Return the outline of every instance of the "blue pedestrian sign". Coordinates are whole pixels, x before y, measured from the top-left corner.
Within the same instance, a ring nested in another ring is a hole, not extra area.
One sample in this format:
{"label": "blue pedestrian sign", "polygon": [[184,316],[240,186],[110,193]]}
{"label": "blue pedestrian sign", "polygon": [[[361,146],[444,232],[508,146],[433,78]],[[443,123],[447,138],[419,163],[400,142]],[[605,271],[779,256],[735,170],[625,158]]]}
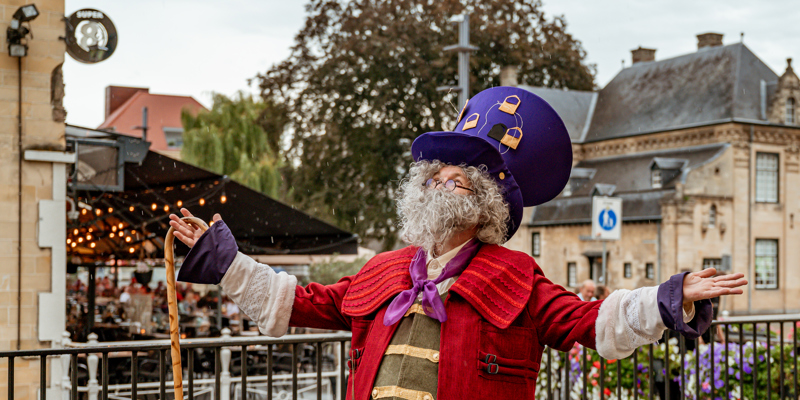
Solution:
{"label": "blue pedestrian sign", "polygon": [[593,198],[592,211],[592,238],[599,240],[620,240],[622,217],[622,199],[609,197],[596,196]]}

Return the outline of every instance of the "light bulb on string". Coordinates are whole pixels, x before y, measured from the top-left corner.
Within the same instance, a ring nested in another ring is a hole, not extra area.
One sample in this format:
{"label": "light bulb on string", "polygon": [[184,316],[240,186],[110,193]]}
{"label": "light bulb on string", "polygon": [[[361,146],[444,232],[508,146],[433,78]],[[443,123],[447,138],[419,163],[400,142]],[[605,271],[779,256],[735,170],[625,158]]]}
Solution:
{"label": "light bulb on string", "polygon": [[157,209],[157,205],[156,203],[152,203],[151,206],[151,210],[155,211]]}
{"label": "light bulb on string", "polygon": [[200,206],[204,206],[205,204],[205,200],[204,198],[200,198],[199,200],[199,204]]}
{"label": "light bulb on string", "polygon": [[122,229],[124,225],[121,221],[118,225],[118,228],[121,229]]}
{"label": "light bulb on string", "polygon": [[67,238],[66,243],[69,244],[73,241],[69,238]]}
{"label": "light bulb on string", "polygon": [[133,212],[134,211],[134,207],[132,206],[129,207],[129,212]]}
{"label": "light bulb on string", "polygon": [[87,234],[86,239],[86,240],[90,240],[92,239],[92,235],[91,234]]}
{"label": "light bulb on string", "polygon": [[102,212],[100,209],[96,209],[95,212],[97,216],[99,216],[103,213]]}
{"label": "light bulb on string", "polygon": [[91,232],[89,233],[93,232],[94,229],[91,227],[90,226],[87,230],[89,231],[87,232]]}
{"label": "light bulb on string", "polygon": [[78,245],[77,244],[76,242],[72,242],[71,245],[72,248],[74,248]]}
{"label": "light bulb on string", "polygon": [[117,230],[117,226],[113,225],[115,226],[112,226],[111,230],[113,231],[111,232],[116,232]]}
{"label": "light bulb on string", "polygon": [[127,236],[126,238],[125,236],[125,241],[128,243],[130,243],[132,240],[131,236]]}
{"label": "light bulb on string", "polygon": [[176,204],[178,206],[176,207],[181,207],[183,206],[183,202],[180,200],[178,200]]}
{"label": "light bulb on string", "polygon": [[91,247],[89,248],[95,248],[96,246],[97,245],[93,242],[91,242],[89,246]]}
{"label": "light bulb on string", "polygon": [[78,243],[81,243],[85,240],[84,239],[83,237],[79,237],[77,240]]}
{"label": "light bulb on string", "polygon": [[79,231],[78,229],[74,229],[73,232],[74,235],[78,235]]}
{"label": "light bulb on string", "polygon": [[81,211],[81,215],[85,215],[87,214],[87,210],[86,209],[82,209]]}
{"label": "light bulb on string", "polygon": [[224,191],[220,198],[220,202],[223,204],[225,204],[227,201],[227,197]]}
{"label": "light bulb on string", "polygon": [[163,209],[164,209],[165,212],[169,212],[170,208],[169,205],[165,205]]}
{"label": "light bulb on string", "polygon": [[115,233],[113,232],[109,234],[110,239],[111,238],[114,238],[115,237]]}
{"label": "light bulb on string", "polygon": [[111,207],[108,208],[108,213],[113,213],[114,209]]}
{"label": "light bulb on string", "polygon": [[135,250],[134,247],[130,247],[129,249],[129,253],[133,254]]}

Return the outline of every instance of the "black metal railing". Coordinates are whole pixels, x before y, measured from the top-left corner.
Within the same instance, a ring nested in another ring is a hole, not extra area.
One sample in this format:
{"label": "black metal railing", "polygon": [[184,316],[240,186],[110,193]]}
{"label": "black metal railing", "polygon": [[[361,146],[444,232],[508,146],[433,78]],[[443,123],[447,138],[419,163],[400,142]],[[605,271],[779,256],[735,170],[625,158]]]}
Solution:
{"label": "black metal railing", "polygon": [[[798,341],[800,337],[800,318],[714,321],[706,345],[697,340],[687,340],[668,330],[660,342],[638,348],[631,357],[620,360],[604,360],[595,351],[577,346],[567,353],[545,348],[537,384],[537,399],[697,399],[798,399]],[[303,390],[313,389],[314,398],[323,399],[323,385],[329,388],[330,398],[345,399],[348,333],[291,335],[278,338],[225,336],[219,339],[185,340],[181,343],[185,387],[189,400],[199,396],[222,400],[235,396],[274,399],[273,389],[282,382],[287,389],[282,395],[297,399]],[[149,395],[164,399],[172,390],[168,340],[117,344],[92,344],[66,348],[0,352],[0,358],[8,361],[8,399],[14,399],[14,360],[31,357],[40,359],[40,388],[47,387],[47,357],[62,357],[65,378],[60,390],[69,392],[69,399],[108,399],[111,392],[114,398],[136,398]],[[101,362],[100,374],[95,374],[97,362]],[[46,399],[46,390],[40,390],[40,399]],[[265,383],[264,391],[254,388]],[[127,360],[120,364],[111,361],[120,359]]]}

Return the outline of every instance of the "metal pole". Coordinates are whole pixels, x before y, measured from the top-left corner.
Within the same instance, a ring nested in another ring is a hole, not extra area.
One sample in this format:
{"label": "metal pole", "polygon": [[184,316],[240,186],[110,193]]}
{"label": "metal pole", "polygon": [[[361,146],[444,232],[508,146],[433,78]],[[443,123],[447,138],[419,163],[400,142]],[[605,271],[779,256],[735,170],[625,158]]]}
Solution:
{"label": "metal pole", "polygon": [[142,114],[142,140],[146,141],[147,139],[148,123],[148,109],[147,107],[143,107]]}
{"label": "metal pole", "polygon": [[607,261],[607,244],[605,240],[603,240],[602,243],[602,271],[603,283],[604,285],[608,285]]}
{"label": "metal pole", "polygon": [[[470,55],[469,51],[459,51],[458,56],[458,84],[461,90],[458,95],[459,101],[459,106],[464,105],[469,97],[469,61]],[[465,47],[469,46],[469,13],[462,14],[463,19],[459,24],[459,47]]]}

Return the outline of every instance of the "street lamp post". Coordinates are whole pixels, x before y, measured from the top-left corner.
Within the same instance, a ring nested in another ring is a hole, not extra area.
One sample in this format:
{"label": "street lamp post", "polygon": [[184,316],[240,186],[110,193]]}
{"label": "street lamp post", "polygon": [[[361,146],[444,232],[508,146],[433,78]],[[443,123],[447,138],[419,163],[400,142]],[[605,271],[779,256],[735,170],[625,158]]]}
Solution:
{"label": "street lamp post", "polygon": [[439,91],[454,92],[458,92],[458,102],[460,106],[464,105],[469,97],[469,57],[472,52],[478,50],[478,47],[469,44],[469,13],[465,13],[452,19],[451,23],[457,24],[459,28],[459,40],[458,44],[445,47],[442,51],[451,52],[458,52],[458,86],[441,86],[436,89]]}

